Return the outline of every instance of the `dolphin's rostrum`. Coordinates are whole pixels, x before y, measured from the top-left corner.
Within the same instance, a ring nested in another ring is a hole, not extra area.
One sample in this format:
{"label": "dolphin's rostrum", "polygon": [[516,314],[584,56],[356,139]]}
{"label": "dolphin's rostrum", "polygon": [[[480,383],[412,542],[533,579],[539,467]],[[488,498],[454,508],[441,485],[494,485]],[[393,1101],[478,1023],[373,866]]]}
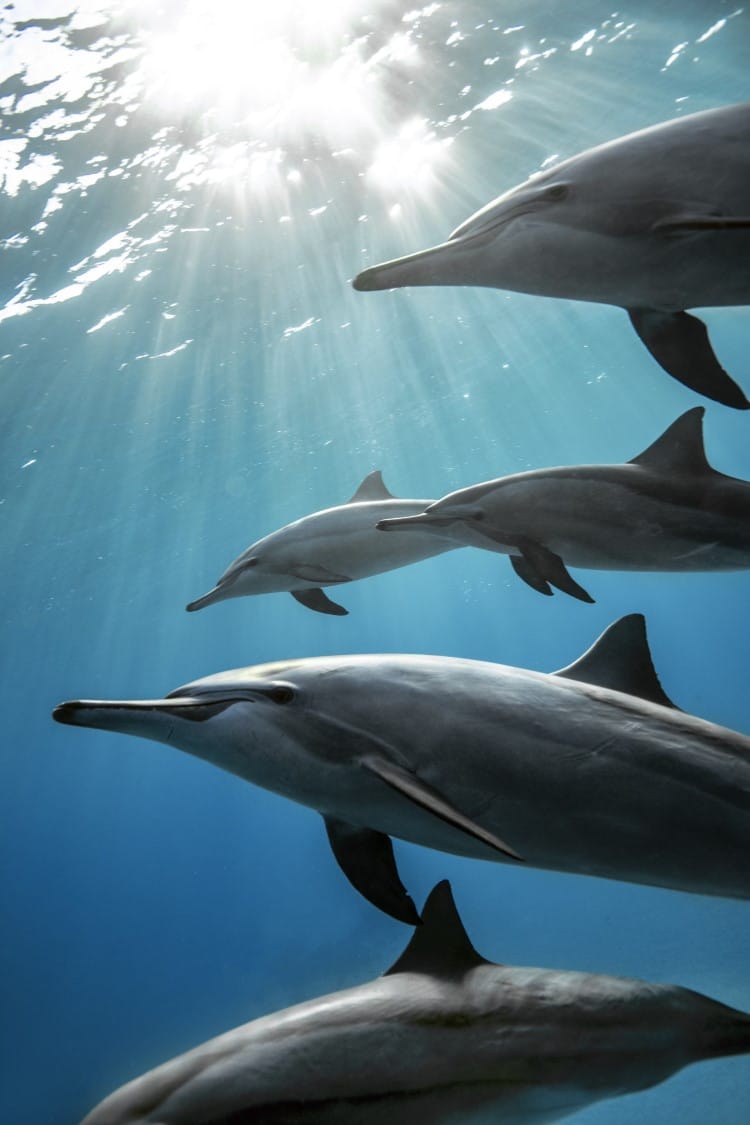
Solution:
{"label": "dolphin's rostrum", "polygon": [[541,594],[551,595],[553,586],[580,598],[585,592],[567,571],[567,566],[601,569],[683,572],[690,571],[728,571],[750,567],[750,483],[724,475],[711,467],[705,453],[702,435],[703,407],[695,407],[678,418],[653,444],[626,464],[584,465],[535,470],[499,478],[452,492],[416,515],[380,521],[381,531],[435,531],[441,542],[453,535],[456,546],[475,546],[508,553],[516,574]]}
{"label": "dolphin's rostrum", "polygon": [[229,566],[213,589],[185,607],[191,612],[223,600],[250,595],[286,591],[307,608],[329,615],[344,616],[349,612],[325,593],[323,587],[343,584],[429,558],[459,546],[448,536],[443,542],[438,534],[397,535],[389,545],[375,532],[376,524],[382,519],[407,517],[422,511],[431,501],[395,498],[384,484],[380,471],[374,471],[366,477],[347,503],[310,514],[266,536],[252,545]]}
{"label": "dolphin's rostrum", "polygon": [[454,904],[448,882],[436,885],[424,906],[421,925],[391,969],[375,980],[265,1016],[213,1039],[129,1082],[94,1108],[81,1125],[363,1125],[436,1125],[477,1120],[529,1125],[557,1121],[599,1100],[650,1088],[693,1062],[750,1052],[750,1016],[683,987],[591,973],[505,966],[485,960],[472,946]]}
{"label": "dolphin's rostrum", "polygon": [[160,701],[67,701],[53,712],[59,722],[132,734],[170,744],[322,813],[335,857],[350,881],[372,902],[401,921],[416,922],[415,908],[398,877],[390,837],[461,855],[516,862],[520,858],[535,866],[731,897],[750,898],[750,738],[680,711],[669,701],[654,671],[641,615],[620,618],[579,660],[553,675],[467,659],[411,655],[328,656],[274,663],[222,673],[192,682]]}
{"label": "dolphin's rostrum", "polygon": [[637,132],[584,152],[538,175],[494,200],[457,228],[447,241],[433,248],[366,269],[354,279],[354,289],[371,291],[409,286],[456,285],[483,286],[625,307],[636,332],[658,363],[672,376],[700,394],[741,410],[750,406],[745,394],[716,360],[704,323],[684,310],[697,307],[747,305],[750,298],[750,102],[697,113]]}

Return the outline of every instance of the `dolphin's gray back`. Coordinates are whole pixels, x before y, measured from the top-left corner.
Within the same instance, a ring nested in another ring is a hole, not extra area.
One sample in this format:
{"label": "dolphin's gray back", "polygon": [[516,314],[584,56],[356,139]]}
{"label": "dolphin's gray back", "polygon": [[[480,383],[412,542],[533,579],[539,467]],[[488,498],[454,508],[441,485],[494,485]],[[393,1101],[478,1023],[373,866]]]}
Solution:
{"label": "dolphin's gray back", "polygon": [[[645,194],[651,187],[653,200],[696,204],[720,198],[731,214],[749,214],[744,208],[750,204],[750,103],[741,103],[673,119],[605,143],[571,158],[551,170],[549,174],[569,172],[577,178],[584,176],[594,185],[611,193],[614,185],[621,184],[624,198],[630,186],[637,181],[639,192]],[[722,165],[731,164],[735,174],[717,180],[715,163],[708,159],[712,153],[721,153]],[[608,183],[599,179],[600,169],[602,175],[618,177]],[[693,191],[693,199],[686,199],[686,184]]]}
{"label": "dolphin's gray back", "polygon": [[415,1125],[483,1125],[494,1120],[515,1125],[537,1125],[558,1120],[601,1098],[654,1085],[687,1064],[712,1055],[702,1039],[744,1019],[743,1038],[734,1049],[750,1050],[749,1018],[683,989],[600,975],[529,968],[508,968],[488,963],[457,977],[398,970],[398,962],[393,973],[364,985],[261,1018],[205,1044],[123,1088],[95,1109],[82,1125],[307,1125]]}

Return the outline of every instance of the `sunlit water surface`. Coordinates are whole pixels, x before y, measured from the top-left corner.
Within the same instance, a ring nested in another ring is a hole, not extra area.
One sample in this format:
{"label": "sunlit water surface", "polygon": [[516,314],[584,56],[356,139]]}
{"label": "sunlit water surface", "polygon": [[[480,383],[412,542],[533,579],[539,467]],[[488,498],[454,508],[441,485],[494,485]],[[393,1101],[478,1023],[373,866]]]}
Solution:
{"label": "sunlit water surface", "polygon": [[[408,934],[353,893],[330,856],[319,817],[163,746],[52,725],[49,710],[63,697],[155,697],[201,674],[286,656],[394,650],[464,655],[550,670],[570,662],[619,614],[645,612],[656,663],[667,691],[682,707],[749,733],[750,574],[690,576],[583,574],[597,605],[537,596],[496,555],[462,551],[346,588],[347,619],[315,616],[285,594],[225,603],[191,616],[183,610],[251,540],[307,512],[345,500],[375,467],[398,496],[433,496],[490,477],[542,465],[629,459],[697,400],[652,363],[618,309],[475,290],[419,290],[357,295],[348,282],[365,265],[440,241],[475,208],[548,163],[640,126],[748,97],[750,14],[733,3],[445,2],[418,8],[389,0],[256,3],[17,0],[0,11],[0,311],[3,726],[0,1118],[11,1125],[72,1125],[110,1089],[161,1060],[257,1014],[372,977],[392,962]],[[403,877],[419,902],[437,879],[449,875],[475,945],[494,960],[612,972],[681,983],[750,1010],[749,904],[484,864],[397,845]],[[591,1125],[655,1122],[745,1125],[750,1117],[750,1061],[734,1059],[697,1066],[650,1093],[602,1104],[579,1117]],[[710,404],[705,421],[709,459],[724,472],[750,478],[747,416]],[[750,389],[748,312],[729,308],[706,313],[721,361]]]}

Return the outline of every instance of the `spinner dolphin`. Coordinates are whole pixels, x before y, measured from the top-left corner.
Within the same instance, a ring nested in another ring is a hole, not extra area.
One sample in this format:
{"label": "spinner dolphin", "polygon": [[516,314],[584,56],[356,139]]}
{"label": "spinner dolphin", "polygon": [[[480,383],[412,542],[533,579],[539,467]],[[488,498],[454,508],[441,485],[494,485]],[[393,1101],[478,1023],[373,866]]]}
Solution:
{"label": "spinner dolphin", "polygon": [[600,1100],[653,1087],[691,1063],[750,1052],[750,1016],[686,988],[598,974],[499,965],[486,960],[474,950],[455,907],[448,882],[434,887],[410,944],[389,971],[373,981],[264,1016],[213,1039],[128,1083],[104,1100],[84,1120],[83,1125],[391,1125],[498,1122],[508,1125],[536,1125],[556,1121]]}
{"label": "spinner dolphin", "polygon": [[441,538],[454,534],[457,546],[483,546],[508,553],[517,575],[539,592],[551,595],[553,586],[584,600],[589,596],[567,571],[567,565],[596,569],[660,571],[718,571],[750,568],[750,483],[716,472],[707,461],[702,438],[703,407],[695,407],[676,420],[649,448],[626,464],[573,466],[523,472],[455,491],[430,505],[422,514],[381,521],[379,527],[384,531],[434,528]]}
{"label": "spinner dolphin", "polygon": [[465,285],[490,287],[620,306],[628,311],[633,327],[654,358],[668,373],[698,393],[742,410],[750,406],[743,392],[718,363],[702,321],[684,311],[694,307],[747,305],[750,297],[750,103],[746,103],[697,113],[654,126],[588,150],[534,177],[488,204],[456,229],[447,242],[427,250],[369,268],[354,278],[354,289],[370,291],[416,285]]}
{"label": "spinner dolphin", "polygon": [[459,658],[411,655],[328,656],[273,663],[217,674],[188,684],[159,701],[65,701],[53,711],[58,722],[137,735],[171,745],[322,813],[336,860],[355,887],[379,908],[408,923],[416,920],[416,910],[398,876],[390,837],[457,854],[504,861],[524,860],[535,866],[737,898],[750,898],[750,738],[677,710],[662,690],[650,656],[642,616],[620,618],[578,661],[552,675]]}
{"label": "spinner dolphin", "polygon": [[392,544],[385,544],[374,528],[381,519],[403,517],[423,511],[429,501],[396,498],[387,489],[378,470],[367,476],[347,503],[310,514],[266,536],[252,545],[229,566],[213,589],[185,607],[191,612],[223,600],[250,595],[286,591],[307,608],[331,615],[346,615],[348,611],[326,595],[322,587],[343,584],[425,559],[460,546],[449,537],[432,536],[427,532],[416,536],[398,535]]}

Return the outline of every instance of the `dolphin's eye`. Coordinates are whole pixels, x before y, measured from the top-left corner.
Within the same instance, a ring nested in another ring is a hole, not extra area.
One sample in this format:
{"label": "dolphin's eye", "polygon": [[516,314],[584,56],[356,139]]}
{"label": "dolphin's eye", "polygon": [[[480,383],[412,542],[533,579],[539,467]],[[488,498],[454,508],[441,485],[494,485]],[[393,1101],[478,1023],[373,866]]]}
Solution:
{"label": "dolphin's eye", "polygon": [[291,702],[295,698],[295,693],[293,689],[286,685],[277,685],[268,691],[267,696],[272,702],[281,705]]}
{"label": "dolphin's eye", "polygon": [[546,189],[544,196],[545,200],[551,202],[559,202],[565,200],[569,193],[569,189],[567,185],[562,183],[558,183],[553,185]]}
{"label": "dolphin's eye", "polygon": [[485,519],[485,512],[481,510],[477,510],[472,517],[476,521],[480,521]]}

